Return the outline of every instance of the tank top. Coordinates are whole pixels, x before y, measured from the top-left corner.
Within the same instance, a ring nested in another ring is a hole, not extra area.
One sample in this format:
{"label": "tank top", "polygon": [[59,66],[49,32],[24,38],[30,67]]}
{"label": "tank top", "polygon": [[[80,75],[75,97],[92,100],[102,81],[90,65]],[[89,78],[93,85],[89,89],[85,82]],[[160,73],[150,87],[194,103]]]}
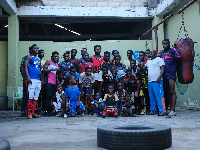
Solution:
{"label": "tank top", "polygon": [[32,58],[29,62],[28,68],[28,72],[31,79],[36,79],[40,80],[40,70],[41,60],[37,57],[33,56],[35,55],[29,54]]}
{"label": "tank top", "polygon": [[94,73],[99,73],[100,69],[100,65],[103,61],[103,57],[101,55],[101,57],[98,61],[95,56],[94,54],[93,57],[93,65],[94,69],[93,67]]}
{"label": "tank top", "polygon": [[113,94],[110,98],[107,94],[106,105],[106,106],[110,106],[115,107],[116,103],[115,98],[115,94]]}
{"label": "tank top", "polygon": [[85,72],[85,68],[88,66],[92,66],[92,64],[93,63],[89,62],[85,65],[84,66],[81,62],[81,73]]}
{"label": "tank top", "polygon": [[[52,71],[48,73],[48,83],[50,83],[56,85],[56,71]],[[58,64],[56,64],[58,63],[54,64],[51,59],[50,62],[50,66],[49,64],[48,69],[54,69],[58,68]]]}

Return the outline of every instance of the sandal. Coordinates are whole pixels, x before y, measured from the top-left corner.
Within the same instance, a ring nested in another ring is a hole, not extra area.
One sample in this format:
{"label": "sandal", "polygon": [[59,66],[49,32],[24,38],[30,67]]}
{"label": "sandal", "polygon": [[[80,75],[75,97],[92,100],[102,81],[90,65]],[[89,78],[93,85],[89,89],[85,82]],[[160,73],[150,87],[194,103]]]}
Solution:
{"label": "sandal", "polygon": [[132,115],[132,117],[136,117],[136,115]]}
{"label": "sandal", "polygon": [[152,112],[148,113],[148,115],[155,115],[153,114],[155,113]]}
{"label": "sandal", "polygon": [[166,114],[162,113],[159,113],[158,116],[164,116]]}

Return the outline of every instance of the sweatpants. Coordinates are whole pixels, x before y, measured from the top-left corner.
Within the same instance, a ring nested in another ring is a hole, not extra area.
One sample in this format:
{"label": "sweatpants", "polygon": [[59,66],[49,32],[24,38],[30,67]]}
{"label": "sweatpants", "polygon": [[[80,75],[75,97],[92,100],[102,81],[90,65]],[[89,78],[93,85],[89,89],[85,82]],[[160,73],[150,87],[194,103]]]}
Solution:
{"label": "sweatpants", "polygon": [[158,106],[159,112],[160,113],[164,113],[166,112],[165,109],[164,91],[163,90],[163,82],[161,79],[160,83],[156,83],[156,81],[150,82],[148,82],[148,86],[149,94],[150,99],[151,109],[154,114],[157,114],[157,110],[156,101]]}

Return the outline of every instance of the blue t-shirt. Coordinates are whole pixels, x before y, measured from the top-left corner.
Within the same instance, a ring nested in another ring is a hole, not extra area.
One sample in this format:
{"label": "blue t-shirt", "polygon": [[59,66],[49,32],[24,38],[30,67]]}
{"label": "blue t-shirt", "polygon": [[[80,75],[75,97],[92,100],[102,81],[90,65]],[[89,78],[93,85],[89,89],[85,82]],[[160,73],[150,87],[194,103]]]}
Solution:
{"label": "blue t-shirt", "polygon": [[70,67],[73,65],[69,62],[67,63],[65,62],[61,62],[60,65],[61,65],[60,69],[64,71],[64,66],[67,66],[67,70],[65,71],[70,71]]}
{"label": "blue t-shirt", "polygon": [[68,97],[69,98],[69,102],[72,101],[78,101],[78,97],[81,93],[79,90],[78,86],[76,84],[74,88],[69,88],[69,87],[68,85],[65,89],[65,97]]}
{"label": "blue t-shirt", "polygon": [[81,58],[78,58],[76,59],[80,60],[80,62],[85,59]]}
{"label": "blue t-shirt", "polygon": [[[76,72],[74,76],[76,81],[80,80],[79,79],[79,73]],[[69,73],[71,72],[68,72],[64,75],[67,77],[72,74]]]}
{"label": "blue t-shirt", "polygon": [[41,60],[37,57],[36,57],[31,54],[29,55],[33,57],[32,58],[29,63],[28,68],[28,72],[31,79],[36,79],[40,80],[40,70]]}

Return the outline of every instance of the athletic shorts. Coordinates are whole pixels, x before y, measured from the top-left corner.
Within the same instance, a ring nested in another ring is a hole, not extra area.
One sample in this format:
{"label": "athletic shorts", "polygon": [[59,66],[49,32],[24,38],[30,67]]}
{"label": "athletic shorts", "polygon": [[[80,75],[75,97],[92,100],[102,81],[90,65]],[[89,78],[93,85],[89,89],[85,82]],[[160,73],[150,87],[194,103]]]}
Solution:
{"label": "athletic shorts", "polygon": [[165,75],[163,78],[163,84],[164,90],[169,90],[169,79],[173,79],[176,83],[176,75]]}
{"label": "athletic shorts", "polygon": [[28,89],[29,95],[29,99],[33,99],[38,100],[39,94],[40,94],[41,86],[41,81],[37,79],[31,79],[32,83],[31,85],[29,82]]}

